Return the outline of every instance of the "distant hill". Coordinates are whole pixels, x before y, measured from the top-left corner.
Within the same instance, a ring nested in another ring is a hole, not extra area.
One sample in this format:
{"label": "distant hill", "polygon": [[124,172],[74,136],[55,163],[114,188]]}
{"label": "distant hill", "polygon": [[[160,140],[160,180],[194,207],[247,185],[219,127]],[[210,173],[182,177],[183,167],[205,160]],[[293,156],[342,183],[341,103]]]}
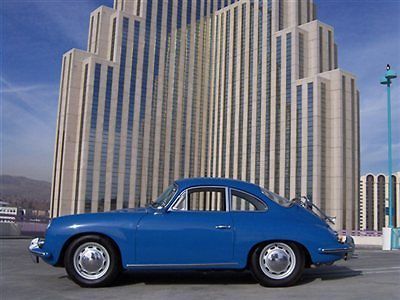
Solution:
{"label": "distant hill", "polygon": [[51,185],[49,182],[36,180],[31,179],[24,177],[5,175],[0,175],[0,201],[8,202],[13,206],[18,206],[23,208],[27,208],[43,210],[48,210],[50,206]]}

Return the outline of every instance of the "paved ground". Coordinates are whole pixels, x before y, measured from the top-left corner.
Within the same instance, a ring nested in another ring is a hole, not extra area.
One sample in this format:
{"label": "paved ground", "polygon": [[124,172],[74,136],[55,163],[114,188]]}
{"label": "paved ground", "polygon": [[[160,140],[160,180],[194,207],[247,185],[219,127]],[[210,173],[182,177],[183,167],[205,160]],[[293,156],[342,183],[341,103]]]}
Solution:
{"label": "paved ground", "polygon": [[400,299],[400,251],[394,252],[385,252],[378,250],[358,250],[358,257],[346,262],[342,261],[332,266],[307,270],[302,279],[296,286],[288,288],[264,288],[257,284],[248,272],[178,272],[127,273],[121,276],[116,285],[108,288],[94,289],[81,288],[72,282],[67,276],[64,269],[52,267],[42,262],[38,264],[33,264],[27,251],[29,240],[20,240],[0,239],[0,300],[47,299],[55,300],[68,299],[166,299],[171,300],[186,299],[236,299],[240,300],[257,299],[299,299],[303,298],[312,299]]}

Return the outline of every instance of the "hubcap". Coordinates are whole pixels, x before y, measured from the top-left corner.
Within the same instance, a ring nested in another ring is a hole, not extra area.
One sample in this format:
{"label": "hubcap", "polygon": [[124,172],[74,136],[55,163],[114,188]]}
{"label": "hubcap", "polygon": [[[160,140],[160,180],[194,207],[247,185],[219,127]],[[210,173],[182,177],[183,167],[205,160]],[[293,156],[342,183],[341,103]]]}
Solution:
{"label": "hubcap", "polygon": [[295,267],[296,263],[296,258],[294,253],[292,249],[287,245],[283,243],[272,243],[263,248],[259,260],[260,267],[264,274],[273,279],[283,279],[289,276],[293,271]]}
{"label": "hubcap", "polygon": [[110,257],[108,251],[101,245],[97,243],[93,242],[85,243],[78,247],[74,254],[74,267],[77,273],[82,277],[89,280],[95,280],[102,277],[108,270],[110,265]]}

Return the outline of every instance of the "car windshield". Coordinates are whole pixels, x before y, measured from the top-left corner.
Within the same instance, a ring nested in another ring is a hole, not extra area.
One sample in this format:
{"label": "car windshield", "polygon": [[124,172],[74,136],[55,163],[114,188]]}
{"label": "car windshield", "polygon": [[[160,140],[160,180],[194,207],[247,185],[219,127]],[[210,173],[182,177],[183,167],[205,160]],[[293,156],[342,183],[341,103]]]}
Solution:
{"label": "car windshield", "polygon": [[275,202],[284,207],[288,207],[292,205],[293,203],[293,202],[279,195],[265,189],[266,188],[261,188],[263,194],[264,194],[271,200]]}
{"label": "car windshield", "polygon": [[176,184],[174,184],[170,186],[154,201],[152,201],[150,205],[154,208],[160,209],[165,207],[168,204],[175,194],[177,190],[177,188]]}

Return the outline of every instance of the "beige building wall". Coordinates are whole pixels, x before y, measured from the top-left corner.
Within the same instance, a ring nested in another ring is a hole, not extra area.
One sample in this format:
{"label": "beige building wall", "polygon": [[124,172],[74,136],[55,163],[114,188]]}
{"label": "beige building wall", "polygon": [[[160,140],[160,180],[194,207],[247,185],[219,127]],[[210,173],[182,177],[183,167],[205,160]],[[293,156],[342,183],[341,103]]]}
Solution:
{"label": "beige building wall", "polygon": [[306,195],[330,215],[337,217],[337,228],[356,228],[359,169],[359,98],[354,75],[339,69],[333,28],[316,20],[316,8],[312,1],[227,1],[194,0],[190,1],[176,0],[130,1],[116,0],[113,9],[103,6],[95,10],[90,17],[87,51],[72,50],[64,55],[61,79],[52,197],[52,216],[75,213],[92,212],[145,205],[176,179],[184,177],[207,176],[229,177],[254,182],[289,198]]}
{"label": "beige building wall", "polygon": [[[382,231],[382,228],[389,226],[389,216],[385,213],[389,206],[388,200],[389,198],[389,179],[387,175],[383,174],[378,174],[376,175],[368,173],[360,177],[360,187],[359,210],[359,226],[360,230],[371,230]],[[392,174],[393,182],[392,188],[393,190],[394,215],[393,226],[397,228],[400,224],[400,171]]]}

